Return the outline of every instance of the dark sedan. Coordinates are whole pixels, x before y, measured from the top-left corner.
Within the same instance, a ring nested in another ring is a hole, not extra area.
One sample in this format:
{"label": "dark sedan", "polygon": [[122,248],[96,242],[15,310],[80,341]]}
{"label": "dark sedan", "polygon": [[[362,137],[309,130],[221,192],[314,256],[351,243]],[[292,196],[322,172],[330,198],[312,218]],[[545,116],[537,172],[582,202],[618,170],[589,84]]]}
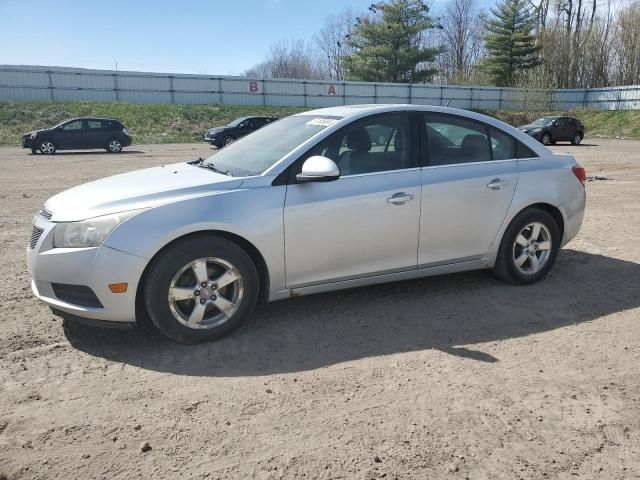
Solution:
{"label": "dark sedan", "polygon": [[103,149],[111,153],[119,153],[123,148],[132,145],[132,138],[121,122],[115,119],[99,118],[76,118],[61,123],[48,129],[32,131],[23,136],[22,141],[23,148],[30,148],[33,153],[53,154],[58,150],[89,149]]}
{"label": "dark sedan", "polygon": [[559,141],[569,141],[574,145],[579,145],[584,137],[585,128],[579,120],[573,117],[555,116],[541,117],[528,125],[517,127],[522,131],[546,145],[554,144]]}
{"label": "dark sedan", "polygon": [[274,121],[279,119],[275,117],[241,117],[231,122],[227,125],[223,127],[217,127],[211,128],[205,132],[204,140],[219,148],[223,147],[252,132]]}

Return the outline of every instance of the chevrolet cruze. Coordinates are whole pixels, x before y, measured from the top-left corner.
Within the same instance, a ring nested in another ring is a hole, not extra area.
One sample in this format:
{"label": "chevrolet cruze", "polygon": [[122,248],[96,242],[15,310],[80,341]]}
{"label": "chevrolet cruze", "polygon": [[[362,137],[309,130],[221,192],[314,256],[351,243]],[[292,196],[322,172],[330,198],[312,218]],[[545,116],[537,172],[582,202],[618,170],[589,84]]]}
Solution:
{"label": "chevrolet cruze", "polygon": [[575,237],[581,226],[585,205],[585,172],[572,156],[554,154],[533,138],[495,119],[472,112],[442,107],[407,105],[374,105],[327,108],[287,117],[246,136],[207,159],[150,168],[110,177],[72,188],[50,198],[36,216],[27,252],[33,291],[38,298],[68,318],[109,326],[134,326],[137,308],[144,308],[160,331],[177,342],[192,343],[218,338],[239,326],[260,300],[273,301],[299,295],[473,269],[492,269],[499,278],[516,285],[527,285],[542,279],[551,269],[561,247]]}

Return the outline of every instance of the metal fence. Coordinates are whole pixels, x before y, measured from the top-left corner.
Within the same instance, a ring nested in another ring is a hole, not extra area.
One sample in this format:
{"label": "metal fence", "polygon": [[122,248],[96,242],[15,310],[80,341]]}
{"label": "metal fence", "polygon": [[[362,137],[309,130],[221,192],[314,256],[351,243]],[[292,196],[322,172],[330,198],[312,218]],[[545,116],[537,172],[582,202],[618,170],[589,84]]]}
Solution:
{"label": "metal fence", "polygon": [[625,110],[640,109],[640,86],[582,89],[541,90],[486,87],[440,86],[420,84],[408,84],[275,79],[260,79],[244,77],[95,70],[61,67],[0,65],[0,100],[106,101],[149,103],[201,104],[231,104],[306,107],[323,107],[348,104],[385,103],[403,103],[441,105],[467,109],[548,110],[568,110],[578,108],[588,108],[600,110]]}

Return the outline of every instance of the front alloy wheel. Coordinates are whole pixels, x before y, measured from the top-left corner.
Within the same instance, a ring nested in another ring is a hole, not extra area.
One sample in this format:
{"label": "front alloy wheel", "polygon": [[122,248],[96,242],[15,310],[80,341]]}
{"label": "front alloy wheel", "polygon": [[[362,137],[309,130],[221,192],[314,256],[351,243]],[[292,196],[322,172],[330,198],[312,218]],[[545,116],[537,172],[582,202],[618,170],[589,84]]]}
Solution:
{"label": "front alloy wheel", "polygon": [[545,133],[541,138],[541,142],[545,145],[547,146],[551,144],[551,138],[549,134],[547,133]]}
{"label": "front alloy wheel", "polygon": [[250,313],[257,301],[259,289],[258,271],[251,257],[241,247],[229,240],[213,234],[196,234],[177,241],[163,249],[152,261],[144,277],[143,291],[145,304],[151,320],[161,332],[174,341],[191,344],[218,338],[229,333],[240,325]]}
{"label": "front alloy wheel", "polygon": [[56,149],[55,145],[50,141],[47,140],[40,143],[39,148],[40,152],[44,154],[51,154],[55,153]]}
{"label": "front alloy wheel", "polygon": [[243,299],[244,290],[242,277],[237,269],[230,263],[220,258],[206,257],[190,262],[178,271],[174,276],[169,287],[168,296],[169,307],[176,320],[188,328],[197,329],[210,329],[221,325],[233,317]]}

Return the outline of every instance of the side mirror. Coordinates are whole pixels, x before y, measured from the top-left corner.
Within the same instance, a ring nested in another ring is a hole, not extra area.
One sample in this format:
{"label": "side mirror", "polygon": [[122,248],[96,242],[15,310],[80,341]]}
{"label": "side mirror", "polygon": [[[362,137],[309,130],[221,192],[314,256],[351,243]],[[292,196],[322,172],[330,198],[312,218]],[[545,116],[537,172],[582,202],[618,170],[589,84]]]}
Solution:
{"label": "side mirror", "polygon": [[340,171],[337,165],[329,158],[321,156],[312,156],[304,162],[301,173],[296,175],[296,179],[298,183],[317,182],[326,182],[336,180],[340,177]]}

